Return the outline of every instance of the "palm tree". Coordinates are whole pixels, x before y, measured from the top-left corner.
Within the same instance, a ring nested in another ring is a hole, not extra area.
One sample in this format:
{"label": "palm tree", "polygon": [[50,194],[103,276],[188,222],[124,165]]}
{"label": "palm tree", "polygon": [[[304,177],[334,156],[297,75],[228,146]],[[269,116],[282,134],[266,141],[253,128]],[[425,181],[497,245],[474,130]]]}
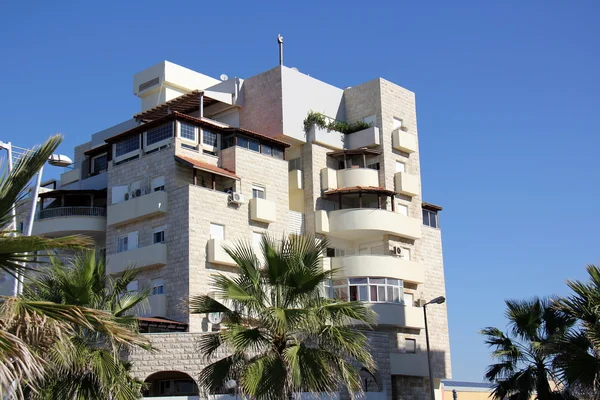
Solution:
{"label": "palm tree", "polygon": [[560,344],[558,348],[558,354],[555,360],[555,366],[560,372],[562,379],[586,397],[591,398],[600,398],[600,268],[594,265],[588,265],[587,270],[590,279],[586,282],[567,280],[567,285],[574,292],[570,296],[558,299],[554,304],[557,308],[571,317],[577,319],[579,329],[569,334]]}
{"label": "palm tree", "polygon": [[203,295],[192,298],[191,313],[222,313],[222,330],[203,336],[198,348],[209,360],[221,349],[231,354],[208,365],[199,376],[199,384],[210,393],[222,392],[230,378],[237,381],[240,392],[256,400],[287,399],[295,392],[338,392],[343,385],[352,395],[361,391],[359,372],[361,366],[373,371],[375,367],[365,335],[355,324],[367,326],[374,321],[374,313],[360,302],[335,301],[324,297],[324,284],[336,271],[324,271],[319,261],[328,244],[324,241],[317,242],[314,238],[295,236],[278,241],[266,237],[262,240],[260,261],[249,243],[240,243],[224,249],[239,266],[239,274],[233,276],[217,275],[212,278],[216,298]]}
{"label": "palm tree", "polygon": [[[50,351],[53,367],[46,375],[45,380],[35,398],[46,399],[66,398],[73,399],[136,399],[140,396],[142,383],[131,377],[129,373],[129,364],[119,358],[120,352],[127,347],[112,342],[102,332],[94,332],[74,326],[69,346],[58,346]],[[138,270],[128,269],[117,279],[107,275],[104,260],[95,258],[95,250],[78,253],[66,263],[53,256],[48,268],[43,269],[25,285],[24,297],[31,300],[73,305],[108,312],[125,326],[129,326],[133,332],[137,329],[136,321],[130,314],[145,304],[150,293],[149,289],[144,289],[138,292],[126,292],[128,284],[137,279]]]}
{"label": "palm tree", "polygon": [[494,384],[493,395],[494,399],[528,400],[535,392],[538,400],[547,400],[569,396],[551,388],[550,381],[559,382],[552,365],[556,344],[566,336],[575,323],[575,319],[551,307],[550,300],[535,298],[529,301],[520,301],[510,300],[506,301],[507,308],[506,316],[509,321],[507,334],[494,327],[486,327],[480,333],[486,336],[486,344],[493,348],[492,357],[499,361],[489,366],[484,377]]}
{"label": "palm tree", "polygon": [[[20,298],[0,297],[0,397],[20,398],[24,396],[23,390],[36,390],[44,379],[50,362],[46,359],[50,351],[71,345],[70,336],[77,330],[85,329],[110,339],[111,343],[146,346],[149,342],[132,330],[130,325],[116,318],[110,313],[89,308],[43,301],[33,301]],[[83,237],[75,236],[53,239],[32,236],[26,237],[18,235],[11,224],[11,213],[14,209],[14,205],[26,195],[27,185],[62,141],[62,136],[56,135],[47,140],[43,145],[35,148],[19,160],[10,173],[5,169],[0,178],[0,272],[14,275],[21,267],[27,274],[30,268],[24,265],[37,263],[36,252],[59,249],[81,249],[90,245],[91,241]]]}

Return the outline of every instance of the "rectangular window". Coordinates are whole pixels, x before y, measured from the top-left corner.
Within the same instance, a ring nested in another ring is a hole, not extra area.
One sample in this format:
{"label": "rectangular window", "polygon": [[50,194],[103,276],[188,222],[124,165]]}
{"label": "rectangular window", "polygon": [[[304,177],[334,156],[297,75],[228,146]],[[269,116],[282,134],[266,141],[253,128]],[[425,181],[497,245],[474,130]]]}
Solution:
{"label": "rectangular window", "polygon": [[302,163],[301,158],[294,158],[296,159],[289,160],[288,163],[288,171],[299,170],[303,169],[302,168]]}
{"label": "rectangular window", "polygon": [[164,191],[165,189],[165,181],[164,176],[158,176],[160,177],[153,178],[151,182],[152,191],[154,192],[159,191]]}
{"label": "rectangular window", "polygon": [[213,132],[203,129],[203,144],[209,146],[216,147],[217,145],[217,134]]}
{"label": "rectangular window", "polygon": [[127,285],[127,292],[136,293],[137,293],[139,289],[138,286],[138,281],[136,280],[132,281]]}
{"label": "rectangular window", "polygon": [[140,149],[140,145],[139,134],[119,142],[117,144],[116,142],[115,156],[118,157],[134,151]]}
{"label": "rectangular window", "polygon": [[381,169],[380,168],[380,163],[378,162],[374,163],[372,163],[367,165],[367,168],[377,170]]}
{"label": "rectangular window", "polygon": [[401,128],[403,125],[403,120],[395,117],[393,119],[393,129],[395,130]]}
{"label": "rectangular window", "polygon": [[151,294],[154,295],[164,294],[164,280],[161,278],[156,278],[151,281],[151,286],[152,290]]}
{"label": "rectangular window", "polygon": [[180,123],[180,137],[191,141],[196,141],[196,127],[192,125],[181,122]]}
{"label": "rectangular window", "polygon": [[405,163],[398,161],[396,161],[396,165],[395,172],[405,172]]}
{"label": "rectangular window", "polygon": [[414,306],[414,294],[412,293],[404,293],[403,297],[404,305],[409,306]]}
{"label": "rectangular window", "polygon": [[273,148],[273,157],[279,159],[283,160],[284,158],[284,153],[281,149]]}
{"label": "rectangular window", "polygon": [[272,147],[264,144],[261,147],[261,152],[266,155],[271,156],[273,151]]}
{"label": "rectangular window", "polygon": [[237,146],[240,147],[244,148],[248,148],[248,142],[249,142],[247,138],[238,136],[237,139]]}
{"label": "rectangular window", "polygon": [[259,152],[260,148],[260,145],[258,141],[253,140],[249,140],[249,143],[248,148],[253,151]]}
{"label": "rectangular window", "polygon": [[17,230],[19,233],[23,233],[24,231],[24,222],[22,221],[18,223],[18,227]]}
{"label": "rectangular window", "polygon": [[405,349],[406,353],[416,353],[416,340],[414,339],[405,338]]}
{"label": "rectangular window", "polygon": [[108,162],[108,154],[104,153],[106,154],[99,155],[92,158],[91,173],[96,174],[103,172],[107,170]]}
{"label": "rectangular window", "polygon": [[224,240],[225,238],[225,226],[220,224],[211,223],[210,226],[210,237],[214,239],[219,239]]}
{"label": "rectangular window", "polygon": [[253,245],[255,249],[259,249],[261,248],[264,235],[262,233],[258,232],[252,232],[252,239]]}
{"label": "rectangular window", "polygon": [[235,142],[235,136],[233,135],[225,135],[227,136],[222,136],[221,143],[221,148],[224,149],[234,146]]}
{"label": "rectangular window", "polygon": [[127,251],[128,249],[128,237],[129,236],[125,235],[117,238],[117,250],[116,248],[117,253]]}
{"label": "rectangular window", "polygon": [[157,127],[146,132],[146,145],[151,145],[172,137],[173,137],[173,127],[172,123],[168,123],[168,124]]}
{"label": "rectangular window", "polygon": [[436,212],[429,210],[424,209],[422,210],[423,218],[423,224],[429,226],[433,228],[437,228],[439,226],[437,212]]}
{"label": "rectangular window", "polygon": [[162,227],[157,227],[153,229],[153,242],[154,244],[159,243],[164,243],[165,241],[165,226],[160,226]]}
{"label": "rectangular window", "polygon": [[410,261],[411,259],[411,249],[406,247],[401,247],[401,255],[405,260]]}
{"label": "rectangular window", "polygon": [[266,198],[265,193],[265,188],[260,186],[254,185],[252,187],[252,197],[255,198],[265,199]]}

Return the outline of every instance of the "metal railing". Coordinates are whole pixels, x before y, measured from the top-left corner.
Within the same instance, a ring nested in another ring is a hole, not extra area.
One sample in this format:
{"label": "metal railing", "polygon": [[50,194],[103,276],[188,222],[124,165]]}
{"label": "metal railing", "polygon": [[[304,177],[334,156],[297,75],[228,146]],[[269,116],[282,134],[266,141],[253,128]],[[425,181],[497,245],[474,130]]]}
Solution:
{"label": "metal railing", "polygon": [[42,219],[46,219],[60,217],[81,216],[102,217],[106,217],[106,208],[102,207],[94,207],[76,206],[71,207],[64,207],[52,208],[39,211],[37,215],[38,220]]}

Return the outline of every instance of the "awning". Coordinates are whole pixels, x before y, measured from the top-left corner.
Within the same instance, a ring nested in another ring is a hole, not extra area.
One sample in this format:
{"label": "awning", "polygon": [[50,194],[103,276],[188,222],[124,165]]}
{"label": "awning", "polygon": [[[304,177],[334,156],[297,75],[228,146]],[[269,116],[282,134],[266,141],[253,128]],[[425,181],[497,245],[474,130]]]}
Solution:
{"label": "awning", "polygon": [[107,189],[93,190],[63,190],[59,189],[57,190],[53,190],[41,193],[39,193],[39,198],[59,198],[63,196],[76,195],[78,196],[91,195],[106,197]]}
{"label": "awning", "polygon": [[349,187],[334,189],[324,192],[325,195],[345,194],[360,193],[364,193],[377,194],[386,196],[390,196],[397,195],[395,191],[388,190],[382,187],[364,186],[357,186],[353,187]]}
{"label": "awning", "polygon": [[222,176],[233,179],[239,180],[240,178],[232,172],[222,168],[203,162],[186,157],[182,156],[175,156],[176,161],[193,168],[207,172]]}
{"label": "awning", "polygon": [[431,203],[423,202],[422,203],[422,208],[425,209],[433,211],[440,211],[443,209],[442,207]]}

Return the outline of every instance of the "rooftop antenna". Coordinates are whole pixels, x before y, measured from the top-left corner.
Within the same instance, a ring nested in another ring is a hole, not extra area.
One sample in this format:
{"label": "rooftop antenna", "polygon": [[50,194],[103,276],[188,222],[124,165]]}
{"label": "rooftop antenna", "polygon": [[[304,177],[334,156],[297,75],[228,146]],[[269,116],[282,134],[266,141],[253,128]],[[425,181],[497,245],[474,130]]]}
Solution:
{"label": "rooftop antenna", "polygon": [[280,34],[278,34],[277,39],[279,46],[279,65],[283,65],[283,36]]}

